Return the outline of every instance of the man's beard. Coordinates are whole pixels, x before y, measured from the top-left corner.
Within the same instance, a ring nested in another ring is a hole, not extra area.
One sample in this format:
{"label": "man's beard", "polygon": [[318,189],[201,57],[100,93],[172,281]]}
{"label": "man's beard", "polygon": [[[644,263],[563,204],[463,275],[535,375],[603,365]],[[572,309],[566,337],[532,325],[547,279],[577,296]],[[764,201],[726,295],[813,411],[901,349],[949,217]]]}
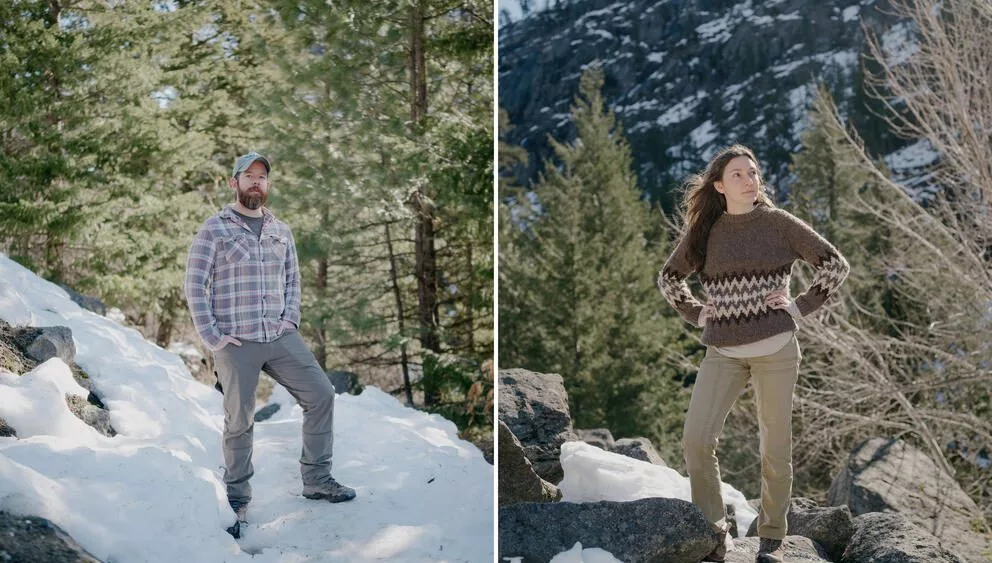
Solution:
{"label": "man's beard", "polygon": [[237,192],[238,201],[247,209],[254,210],[258,209],[266,203],[267,199],[267,194],[259,189],[254,189],[250,188],[247,190],[243,190],[239,189]]}

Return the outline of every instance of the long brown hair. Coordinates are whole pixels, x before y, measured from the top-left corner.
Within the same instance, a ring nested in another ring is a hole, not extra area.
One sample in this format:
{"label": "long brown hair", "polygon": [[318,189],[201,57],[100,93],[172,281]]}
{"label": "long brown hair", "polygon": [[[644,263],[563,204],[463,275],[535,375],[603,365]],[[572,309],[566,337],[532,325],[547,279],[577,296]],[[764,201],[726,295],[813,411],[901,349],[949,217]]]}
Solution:
{"label": "long brown hair", "polygon": [[[722,180],[724,169],[731,160],[740,156],[746,156],[758,167],[758,161],[752,149],[740,144],[735,144],[722,150],[712,158],[702,172],[692,175],[685,183],[682,204],[683,237],[687,239],[688,246],[687,259],[694,271],[701,271],[705,263],[707,243],[711,229],[717,220],[726,212],[727,204],[725,195],[716,190],[714,183]],[[765,193],[765,183],[759,167],[758,172],[758,189],[756,205],[775,207]]]}

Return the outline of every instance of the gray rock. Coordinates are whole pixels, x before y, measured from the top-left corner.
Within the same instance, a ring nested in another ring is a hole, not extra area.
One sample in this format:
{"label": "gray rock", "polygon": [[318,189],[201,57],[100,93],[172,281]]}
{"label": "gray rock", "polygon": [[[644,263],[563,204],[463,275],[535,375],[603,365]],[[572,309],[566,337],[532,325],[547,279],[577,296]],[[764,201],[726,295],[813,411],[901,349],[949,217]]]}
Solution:
{"label": "gray rock", "polygon": [[896,513],[867,513],[853,519],[854,534],[843,556],[844,563],[965,563],[960,556],[941,547],[937,538],[923,529],[917,526],[906,516]]}
{"label": "gray rock", "polygon": [[614,439],[610,430],[605,428],[600,428],[596,429],[575,429],[574,433],[577,439],[606,451],[612,451],[615,444]]}
{"label": "gray rock", "polygon": [[899,512],[924,530],[936,536],[944,546],[954,546],[954,551],[968,560],[986,561],[984,553],[992,549],[988,538],[976,531],[988,529],[988,525],[974,501],[963,491],[957,483],[922,452],[899,440],[874,438],[864,442],[854,449],[847,463],[835,478],[827,495],[828,504],[835,506],[846,504],[854,516],[875,512]]}
{"label": "gray rock", "polygon": [[54,357],[58,357],[69,366],[73,366],[76,350],[70,328],[61,326],[41,327],[32,330],[31,342],[24,347],[28,356],[40,363],[44,362]]}
{"label": "gray rock", "polygon": [[280,409],[280,405],[277,403],[270,403],[257,411],[253,417],[254,422],[260,422],[264,421],[268,419],[276,412]]}
{"label": "gray rock", "polygon": [[106,304],[96,297],[82,295],[66,285],[60,284],[60,287],[66,291],[69,295],[70,299],[81,307],[102,316],[106,316],[107,310]]}
{"label": "gray rock", "polygon": [[726,504],[725,506],[727,515],[726,520],[729,525],[728,530],[731,536],[735,538],[739,536],[739,530],[738,523],[736,519],[736,510],[733,504]]}
{"label": "gray rock", "polygon": [[192,346],[186,346],[180,342],[174,342],[168,347],[169,351],[178,355],[183,361],[192,376],[199,381],[205,382],[210,374],[207,373],[208,367],[207,358],[196,348]]}
{"label": "gray rock", "polygon": [[352,372],[334,370],[326,372],[326,373],[334,387],[337,394],[350,393],[356,386],[358,379],[358,375]]}
{"label": "gray rock", "polygon": [[491,465],[495,465],[495,444],[491,435],[486,435],[488,436],[474,437],[470,438],[470,441],[478,447],[482,453],[485,460]]}
{"label": "gray rock", "polygon": [[499,419],[504,421],[523,446],[525,454],[532,464],[536,473],[553,484],[559,483],[564,476],[559,459],[561,444],[574,438],[567,396],[561,376],[556,374],[542,374],[520,369],[511,369],[499,371]]}
{"label": "gray rock", "polygon": [[713,550],[720,538],[698,508],[685,500],[664,498],[649,498],[630,502],[556,503],[524,503],[499,507],[499,560],[509,557],[522,557],[524,563],[547,563],[554,555],[572,548],[577,541],[585,548],[597,547],[608,551],[624,563],[697,563]]}
{"label": "gray rock", "polygon": [[649,439],[641,437],[635,438],[624,438],[616,440],[614,445],[610,451],[629,457],[661,466],[666,467],[668,466],[658,453]]}
{"label": "gray rock", "polygon": [[0,437],[17,437],[15,429],[10,426],[1,416],[0,418]]}
{"label": "gray rock", "polygon": [[503,421],[499,421],[498,437],[499,441],[498,502],[500,506],[524,502],[553,502],[561,499],[562,493],[556,486],[542,479],[535,473],[531,464],[524,454],[522,446]]}
{"label": "gray rock", "polygon": [[[92,380],[88,376],[82,375],[74,371],[73,372],[73,378],[80,386],[89,391],[92,396],[93,393],[94,385]],[[95,399],[88,398],[91,402]],[[100,401],[97,397],[95,401]]]}
{"label": "gray rock", "polygon": [[[791,501],[787,518],[789,536],[801,536],[813,540],[824,549],[825,553],[831,560],[839,561],[853,533],[851,514],[847,506],[835,507],[819,507],[814,500],[802,498],[796,498]],[[757,517],[748,529],[746,536],[752,537],[757,535]]]}
{"label": "gray rock", "polygon": [[70,410],[73,414],[105,436],[112,437],[116,436],[116,431],[112,426],[110,420],[109,411],[92,404],[85,399],[75,395],[66,395],[66,402]]}
{"label": "gray rock", "polygon": [[14,515],[0,510],[0,561],[29,563],[33,562],[56,563],[100,563],[98,559],[86,551],[58,526],[41,517]]}
{"label": "gray rock", "polygon": [[[829,558],[824,549],[814,541],[806,537],[790,535],[784,539],[785,551],[785,560],[790,563],[797,562],[823,562],[840,561]],[[754,563],[759,547],[760,539],[756,537],[734,539],[734,549],[727,553],[726,563]]]}

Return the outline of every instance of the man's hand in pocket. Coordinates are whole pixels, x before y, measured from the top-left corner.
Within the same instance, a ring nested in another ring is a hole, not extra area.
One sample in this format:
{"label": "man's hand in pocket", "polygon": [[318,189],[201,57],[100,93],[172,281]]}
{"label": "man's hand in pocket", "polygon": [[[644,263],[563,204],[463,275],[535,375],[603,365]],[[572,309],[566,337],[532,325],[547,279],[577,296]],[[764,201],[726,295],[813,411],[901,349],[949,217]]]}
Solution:
{"label": "man's hand in pocket", "polygon": [[215,351],[219,351],[229,344],[232,344],[236,346],[241,346],[242,344],[240,341],[228,335],[224,335],[221,339],[219,344]]}

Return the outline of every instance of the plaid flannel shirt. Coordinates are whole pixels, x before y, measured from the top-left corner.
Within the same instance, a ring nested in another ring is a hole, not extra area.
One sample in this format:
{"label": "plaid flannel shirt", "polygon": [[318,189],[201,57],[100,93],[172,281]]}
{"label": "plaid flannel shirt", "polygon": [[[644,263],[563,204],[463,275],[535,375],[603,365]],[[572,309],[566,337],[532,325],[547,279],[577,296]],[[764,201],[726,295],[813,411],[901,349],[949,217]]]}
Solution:
{"label": "plaid flannel shirt", "polygon": [[298,327],[300,322],[300,276],[295,244],[290,228],[263,207],[263,222],[260,239],[256,237],[244,220],[229,205],[218,213],[206,220],[195,236],[189,250],[184,286],[185,295],[196,328],[201,338],[211,350],[217,350],[223,336],[228,335],[241,340],[269,342],[281,336],[284,330],[281,321],[286,320]]}

